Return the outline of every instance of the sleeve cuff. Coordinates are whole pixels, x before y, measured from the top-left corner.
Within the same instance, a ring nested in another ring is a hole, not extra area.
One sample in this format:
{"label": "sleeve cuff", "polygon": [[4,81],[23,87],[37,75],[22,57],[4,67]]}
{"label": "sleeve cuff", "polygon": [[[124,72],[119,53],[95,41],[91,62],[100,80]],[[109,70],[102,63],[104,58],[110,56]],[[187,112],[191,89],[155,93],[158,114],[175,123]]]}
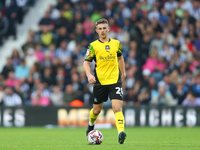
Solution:
{"label": "sleeve cuff", "polygon": [[121,53],[117,53],[117,57],[119,57],[123,55]]}
{"label": "sleeve cuff", "polygon": [[93,62],[92,61],[92,60],[85,59],[85,61]]}

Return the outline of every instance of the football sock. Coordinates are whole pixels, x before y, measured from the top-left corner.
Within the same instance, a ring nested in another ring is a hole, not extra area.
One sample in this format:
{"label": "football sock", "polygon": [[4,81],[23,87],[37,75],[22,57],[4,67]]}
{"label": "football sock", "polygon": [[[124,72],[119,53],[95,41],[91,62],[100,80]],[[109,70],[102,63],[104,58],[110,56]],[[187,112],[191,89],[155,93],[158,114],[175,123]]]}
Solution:
{"label": "football sock", "polygon": [[115,113],[115,118],[116,126],[119,134],[121,131],[124,131],[124,117],[122,111]]}
{"label": "football sock", "polygon": [[92,126],[93,126],[96,119],[97,119],[98,115],[95,115],[93,112],[93,107],[90,111],[89,121],[89,125]]}

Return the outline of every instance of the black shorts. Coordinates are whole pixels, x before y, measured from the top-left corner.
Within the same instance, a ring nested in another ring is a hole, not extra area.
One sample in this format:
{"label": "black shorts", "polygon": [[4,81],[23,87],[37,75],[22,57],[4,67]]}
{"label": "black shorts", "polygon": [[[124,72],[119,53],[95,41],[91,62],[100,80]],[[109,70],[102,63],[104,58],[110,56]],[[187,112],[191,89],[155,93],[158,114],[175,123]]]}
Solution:
{"label": "black shorts", "polygon": [[108,99],[109,96],[110,100],[114,99],[123,100],[123,95],[122,84],[121,82],[117,82],[119,83],[108,85],[94,85],[93,91],[93,95],[94,99],[93,100],[93,104],[101,104],[102,102],[106,102]]}

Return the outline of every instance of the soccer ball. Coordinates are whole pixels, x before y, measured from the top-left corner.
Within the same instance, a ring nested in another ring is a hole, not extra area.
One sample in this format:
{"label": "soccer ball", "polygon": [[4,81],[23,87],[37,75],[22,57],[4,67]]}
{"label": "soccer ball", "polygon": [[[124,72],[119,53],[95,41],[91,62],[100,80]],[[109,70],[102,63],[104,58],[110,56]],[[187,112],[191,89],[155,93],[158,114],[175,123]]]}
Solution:
{"label": "soccer ball", "polygon": [[87,139],[89,143],[89,144],[98,145],[102,143],[103,139],[103,135],[100,131],[96,130],[93,130],[89,132],[87,138]]}

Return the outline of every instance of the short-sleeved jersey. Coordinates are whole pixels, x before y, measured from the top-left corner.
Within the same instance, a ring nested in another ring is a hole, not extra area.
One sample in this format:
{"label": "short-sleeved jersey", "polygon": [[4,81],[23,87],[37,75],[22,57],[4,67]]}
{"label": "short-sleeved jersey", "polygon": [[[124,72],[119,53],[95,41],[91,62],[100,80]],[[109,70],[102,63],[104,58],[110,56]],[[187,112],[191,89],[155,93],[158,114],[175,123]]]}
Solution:
{"label": "short-sleeved jersey", "polygon": [[90,44],[89,48],[86,53],[85,61],[89,61],[91,62],[94,60],[96,63],[95,68],[94,75],[96,78],[96,82],[95,84],[107,85],[114,84],[121,81],[120,72],[118,64],[118,58],[116,57],[120,57],[122,54],[121,45],[119,41],[114,39],[109,39],[109,41],[107,42],[103,42],[99,40],[97,40],[91,43]]}

